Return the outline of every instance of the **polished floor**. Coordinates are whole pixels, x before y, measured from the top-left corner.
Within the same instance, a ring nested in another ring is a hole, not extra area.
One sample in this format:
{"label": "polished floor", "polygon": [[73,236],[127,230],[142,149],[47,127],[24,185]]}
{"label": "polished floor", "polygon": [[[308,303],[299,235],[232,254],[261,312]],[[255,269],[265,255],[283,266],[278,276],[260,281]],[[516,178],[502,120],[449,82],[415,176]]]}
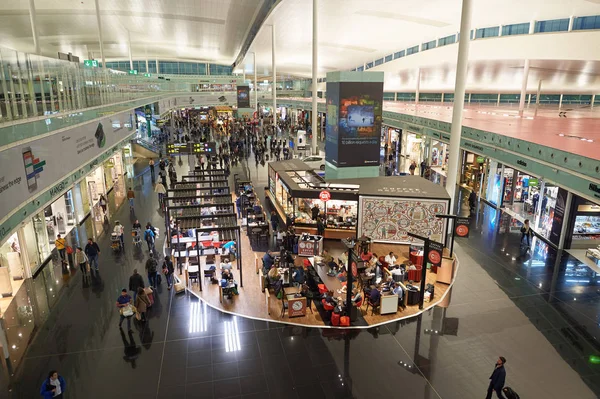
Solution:
{"label": "polished floor", "polygon": [[[111,254],[106,233],[97,238],[102,250],[99,276],[86,281],[76,269],[60,277],[61,269],[53,270],[58,294],[47,308],[48,314],[35,329],[32,341],[13,367],[3,366],[0,376],[0,398],[39,398],[39,387],[50,369],[57,369],[67,382],[66,398],[330,398],[408,397],[413,398],[483,398],[497,356],[506,356],[507,383],[524,398],[597,398],[600,394],[600,356],[598,314],[600,307],[599,277],[565,254],[557,255],[537,241],[532,254],[519,254],[519,234],[510,230],[511,218],[483,205],[473,222],[471,237],[457,242],[455,249],[462,263],[448,308],[436,308],[411,320],[392,323],[370,330],[341,332],[337,330],[289,326],[237,317],[216,311],[188,294],[173,295],[162,282],[146,326],[135,325],[132,334],[119,330],[115,301],[134,267],[142,269],[149,252],[133,248],[127,236],[124,254]],[[143,223],[149,220],[159,227],[163,224],[148,173],[133,182],[137,195],[135,215]],[[232,172],[249,174],[258,188],[266,184],[267,167],[251,163]],[[132,218],[126,205],[112,210],[109,230],[116,218],[130,226]],[[31,300],[32,313],[37,313],[36,300]]]}

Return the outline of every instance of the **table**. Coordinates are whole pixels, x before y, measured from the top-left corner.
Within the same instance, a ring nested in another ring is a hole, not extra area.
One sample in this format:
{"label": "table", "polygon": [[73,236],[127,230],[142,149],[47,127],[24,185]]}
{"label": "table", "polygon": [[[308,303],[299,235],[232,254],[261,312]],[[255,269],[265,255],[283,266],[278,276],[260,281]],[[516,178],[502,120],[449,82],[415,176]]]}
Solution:
{"label": "table", "polygon": [[385,314],[389,314],[396,313],[398,309],[398,299],[399,301],[398,295],[381,295],[380,300],[380,313],[381,315]]}
{"label": "table", "polygon": [[340,280],[336,277],[327,275],[327,272],[329,268],[327,265],[323,265],[315,264],[314,267],[316,270],[318,275],[325,285],[327,289],[334,292],[334,297],[340,295],[337,291],[342,289],[343,286]]}

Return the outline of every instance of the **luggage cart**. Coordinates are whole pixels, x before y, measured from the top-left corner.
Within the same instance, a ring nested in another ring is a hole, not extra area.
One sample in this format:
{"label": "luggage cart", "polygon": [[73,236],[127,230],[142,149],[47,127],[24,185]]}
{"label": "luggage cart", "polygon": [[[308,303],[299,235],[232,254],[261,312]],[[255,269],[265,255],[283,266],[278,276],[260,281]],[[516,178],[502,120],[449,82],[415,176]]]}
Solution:
{"label": "luggage cart", "polygon": [[111,248],[116,252],[121,250],[121,242],[120,238],[116,233],[112,233],[111,236]]}
{"label": "luggage cart", "polygon": [[141,246],[142,242],[141,229],[132,229],[131,233],[133,241],[133,244],[137,246]]}

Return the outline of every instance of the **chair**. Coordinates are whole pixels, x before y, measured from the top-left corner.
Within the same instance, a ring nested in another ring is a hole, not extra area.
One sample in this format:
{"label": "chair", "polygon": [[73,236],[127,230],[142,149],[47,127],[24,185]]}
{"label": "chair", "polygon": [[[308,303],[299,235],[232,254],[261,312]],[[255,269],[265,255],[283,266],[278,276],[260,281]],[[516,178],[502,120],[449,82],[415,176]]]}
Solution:
{"label": "chair", "polygon": [[289,304],[288,299],[287,301],[286,295],[283,295],[281,299],[282,303],[282,309],[280,317],[282,318],[285,317],[285,313],[288,308]]}
{"label": "chair", "polygon": [[188,277],[190,281],[195,280],[196,280],[197,283],[199,283],[199,272],[195,271],[191,271],[193,272],[188,272]]}
{"label": "chair", "polygon": [[340,324],[340,314],[334,313],[331,316],[331,325],[334,326],[339,326]]}
{"label": "chair", "polygon": [[326,284],[318,284],[319,293],[322,295],[327,293],[328,291],[328,290],[325,285]]}
{"label": "chair", "polygon": [[367,301],[366,313],[367,311],[368,313],[368,309],[370,305],[372,309],[372,311],[371,315],[373,315],[375,310],[379,308],[380,304],[381,303],[373,303],[369,298]]}
{"label": "chair", "polygon": [[331,315],[335,307],[327,303],[325,299],[322,299],[321,302],[328,316],[331,318]]}
{"label": "chair", "polygon": [[259,235],[259,243],[263,242],[263,240],[265,244],[268,245],[269,239],[268,233],[264,232]]}

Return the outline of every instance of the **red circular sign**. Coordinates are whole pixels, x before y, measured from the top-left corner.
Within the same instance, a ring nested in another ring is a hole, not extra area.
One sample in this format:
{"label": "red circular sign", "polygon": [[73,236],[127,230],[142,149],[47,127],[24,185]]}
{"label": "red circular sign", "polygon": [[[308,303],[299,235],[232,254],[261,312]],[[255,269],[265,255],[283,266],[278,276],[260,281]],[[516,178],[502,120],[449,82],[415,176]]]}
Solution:
{"label": "red circular sign", "polygon": [[458,225],[455,230],[457,236],[458,235],[460,237],[465,237],[468,235],[469,231],[469,227],[465,225]]}
{"label": "red circular sign", "polygon": [[352,273],[354,277],[357,277],[358,275],[357,265],[356,262],[352,262],[351,266],[352,268]]}
{"label": "red circular sign", "polygon": [[428,257],[432,264],[437,265],[441,260],[441,256],[439,252],[435,250],[430,250],[429,253]]}
{"label": "red circular sign", "polygon": [[319,195],[319,199],[323,201],[328,201],[331,199],[331,195],[329,191],[325,190],[322,190]]}

